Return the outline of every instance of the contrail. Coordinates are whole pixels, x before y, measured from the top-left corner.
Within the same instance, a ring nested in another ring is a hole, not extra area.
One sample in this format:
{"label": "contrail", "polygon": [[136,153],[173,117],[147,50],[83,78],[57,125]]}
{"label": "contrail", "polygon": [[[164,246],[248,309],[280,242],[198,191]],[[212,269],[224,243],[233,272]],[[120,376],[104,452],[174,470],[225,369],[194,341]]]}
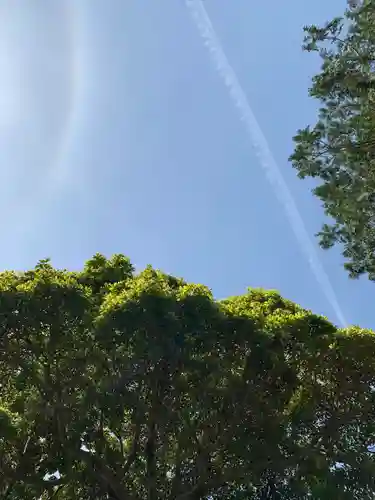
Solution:
{"label": "contrail", "polygon": [[313,273],[341,325],[345,327],[347,323],[329,279],[321,264],[315,248],[311,242],[303,221],[295,202],[278,166],[271,152],[266,139],[260,127],[238,78],[225,53],[219,38],[216,33],[209,16],[201,0],[186,0],[186,4],[200,33],[220,75],[229,91],[231,99],[240,112],[248,134],[257,156],[279,200],[283,205],[292,228],[300,246],[306,257]]}

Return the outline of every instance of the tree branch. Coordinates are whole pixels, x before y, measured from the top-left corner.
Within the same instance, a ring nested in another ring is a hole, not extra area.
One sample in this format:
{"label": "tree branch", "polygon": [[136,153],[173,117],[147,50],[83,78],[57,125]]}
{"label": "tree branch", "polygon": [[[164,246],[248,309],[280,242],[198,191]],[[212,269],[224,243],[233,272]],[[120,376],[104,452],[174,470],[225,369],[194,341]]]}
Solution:
{"label": "tree branch", "polygon": [[228,482],[228,478],[227,478],[222,475],[213,476],[213,477],[207,481],[201,481],[189,491],[182,494],[177,497],[176,496],[176,500],[200,500],[209,494],[213,489],[217,489],[221,486]]}
{"label": "tree branch", "polygon": [[58,493],[66,486],[66,484],[62,484],[56,488],[49,497],[48,500],[52,500],[53,498],[57,497]]}
{"label": "tree branch", "polygon": [[182,463],[181,444],[181,438],[178,440],[176,456],[175,469],[175,473],[173,478],[171,487],[170,500],[174,500],[180,492],[181,488],[182,481],[181,474]]}
{"label": "tree branch", "polygon": [[132,495],[121,483],[117,478],[115,474],[102,462],[100,458],[88,452],[82,451],[84,450],[79,450],[78,455],[90,468],[95,474],[97,478],[104,488],[108,491],[110,490],[114,496],[116,500],[136,500],[136,496]]}
{"label": "tree branch", "polygon": [[155,408],[154,404],[152,409],[151,407],[148,428],[148,434],[147,441],[145,447],[146,471],[148,487],[148,500],[156,500],[157,496],[156,485],[156,446],[157,434],[156,429]]}
{"label": "tree branch", "polygon": [[128,472],[131,466],[134,462],[137,456],[138,451],[139,447],[139,443],[141,430],[141,425],[138,421],[135,424],[135,432],[131,450],[128,456],[123,469],[125,474]]}

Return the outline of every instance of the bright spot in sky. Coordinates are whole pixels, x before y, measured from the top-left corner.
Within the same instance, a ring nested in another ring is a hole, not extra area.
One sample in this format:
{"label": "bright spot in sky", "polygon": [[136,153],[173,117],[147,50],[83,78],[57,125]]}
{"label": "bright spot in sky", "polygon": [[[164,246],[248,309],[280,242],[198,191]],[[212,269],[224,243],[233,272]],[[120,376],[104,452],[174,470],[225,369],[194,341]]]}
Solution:
{"label": "bright spot in sky", "polygon": [[0,35],[0,132],[5,133],[18,124],[22,116],[22,108],[21,104],[22,100],[22,89],[21,80],[17,65],[18,65],[17,56],[10,46],[6,42],[6,33],[2,32]]}
{"label": "bright spot in sky", "polygon": [[76,8],[71,0],[60,2],[46,2],[42,0],[5,0],[0,3],[0,211],[11,215],[3,222],[2,229],[8,237],[14,239],[16,231],[23,234],[40,219],[47,206],[51,201],[48,197],[52,187],[58,191],[60,187],[61,170],[65,174],[65,164],[74,132],[73,118],[77,109],[77,85],[80,67],[77,57],[81,49],[77,37]]}

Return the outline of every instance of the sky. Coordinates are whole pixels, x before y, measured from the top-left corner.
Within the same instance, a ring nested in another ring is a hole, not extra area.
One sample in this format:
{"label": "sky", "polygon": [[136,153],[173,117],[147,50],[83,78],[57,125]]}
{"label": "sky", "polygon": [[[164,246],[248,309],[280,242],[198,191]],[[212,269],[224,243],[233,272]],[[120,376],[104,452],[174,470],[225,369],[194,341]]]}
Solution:
{"label": "sky", "polygon": [[[301,243],[276,187],[267,178],[267,168],[254,147],[254,139],[222,74],[184,0],[53,0],[3,0],[0,4],[0,196],[3,243],[0,248],[0,268],[21,270],[34,266],[38,260],[49,256],[55,266],[78,270],[95,252],[127,254],[138,270],[148,264],[191,281],[208,285],[217,298],[244,293],[248,286],[279,290],[284,296],[339,324],[338,307],[348,323],[375,328],[370,302],[374,285],[364,278],[354,282],[347,277],[339,249],[322,251],[314,237],[324,220],[323,209],[311,193],[311,183],[299,180],[287,159],[293,149],[292,137],[298,129],[316,121],[317,103],[307,96],[311,78],[319,70],[319,59],[301,51],[303,25],[324,22],[345,10],[345,0],[302,2],[252,2],[248,0],[204,0],[204,4],[222,53],[225,57],[268,148],[273,170],[281,176],[311,243]],[[308,264],[313,251],[315,269]],[[332,293],[339,306],[333,305]]]}

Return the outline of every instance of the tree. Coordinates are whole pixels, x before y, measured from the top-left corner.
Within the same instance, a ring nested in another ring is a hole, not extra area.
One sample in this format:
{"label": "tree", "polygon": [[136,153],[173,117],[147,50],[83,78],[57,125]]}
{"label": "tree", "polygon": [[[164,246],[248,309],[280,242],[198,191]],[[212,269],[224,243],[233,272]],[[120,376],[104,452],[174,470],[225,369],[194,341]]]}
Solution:
{"label": "tree", "polygon": [[7,272],[0,273],[0,490],[1,499],[114,500],[276,499],[325,498],[374,498],[374,459],[368,448],[375,436],[375,333],[357,328],[338,330],[326,320],[286,300],[274,291],[250,290],[245,295],[216,302],[208,288],[192,284],[148,267],[137,275],[127,257],[116,255],[110,259],[96,254],[79,273],[54,269],[49,261],[41,261],[34,269],[23,273]]}
{"label": "tree", "polygon": [[334,19],[322,27],[312,26],[305,27],[304,50],[319,53],[322,60],[321,72],[313,78],[310,95],[321,102],[317,124],[299,130],[294,138],[296,149],[290,158],[300,178],[311,177],[321,182],[312,190],[321,201],[326,213],[333,222],[324,224],[318,235],[322,248],[329,248],[337,244],[342,245],[345,267],[353,279],[366,273],[371,281],[375,279],[375,75],[375,0],[366,0],[354,10],[347,10],[344,17]]}

